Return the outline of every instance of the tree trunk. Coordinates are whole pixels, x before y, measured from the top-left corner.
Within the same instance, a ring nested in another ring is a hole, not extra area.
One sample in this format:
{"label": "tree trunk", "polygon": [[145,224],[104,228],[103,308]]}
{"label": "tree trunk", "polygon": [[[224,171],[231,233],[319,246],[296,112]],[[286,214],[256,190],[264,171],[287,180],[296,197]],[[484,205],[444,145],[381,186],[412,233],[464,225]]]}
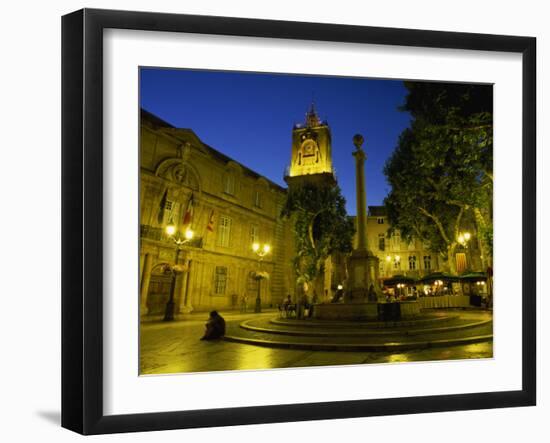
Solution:
{"label": "tree trunk", "polygon": [[474,208],[474,214],[476,222],[477,234],[478,242],[482,259],[482,267],[484,271],[492,262],[492,256],[489,252],[490,249],[486,243],[485,238],[485,233],[488,228],[487,223],[480,209],[478,208]]}
{"label": "tree trunk", "polygon": [[314,296],[316,294],[317,294],[316,301],[318,303],[323,295],[324,285],[324,273],[320,272],[311,283],[310,288],[309,294],[308,294],[310,302],[313,302]]}
{"label": "tree trunk", "polygon": [[450,244],[449,244],[447,248],[447,259],[449,268],[449,272],[454,275],[456,274],[456,264],[455,255],[456,243],[454,242]]}

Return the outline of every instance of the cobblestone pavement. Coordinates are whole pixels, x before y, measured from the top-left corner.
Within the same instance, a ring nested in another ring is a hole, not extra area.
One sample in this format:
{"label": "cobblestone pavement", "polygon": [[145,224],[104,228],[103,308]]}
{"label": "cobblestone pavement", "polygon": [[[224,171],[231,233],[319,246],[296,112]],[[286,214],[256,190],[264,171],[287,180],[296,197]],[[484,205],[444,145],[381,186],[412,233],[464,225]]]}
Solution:
{"label": "cobblestone pavement", "polygon": [[[185,321],[141,323],[140,364],[141,375],[154,374],[164,374],[186,372],[202,372],[232,370],[246,370],[317,366],[330,366],[352,364],[425,361],[455,359],[492,358],[492,342],[479,343],[396,353],[382,352],[350,352],[299,350],[270,348],[222,341],[205,342],[199,340],[204,331],[204,326],[208,313],[191,314]],[[275,311],[259,314],[222,313],[227,323],[227,335],[239,331],[239,323],[249,319],[268,318],[276,316]]]}

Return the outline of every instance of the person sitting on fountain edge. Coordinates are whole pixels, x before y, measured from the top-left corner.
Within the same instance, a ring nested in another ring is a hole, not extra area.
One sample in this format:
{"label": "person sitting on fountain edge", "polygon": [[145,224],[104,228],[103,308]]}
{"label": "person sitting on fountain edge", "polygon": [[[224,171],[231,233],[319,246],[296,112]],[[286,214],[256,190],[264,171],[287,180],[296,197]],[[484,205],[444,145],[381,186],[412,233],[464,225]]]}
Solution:
{"label": "person sitting on fountain edge", "polygon": [[226,327],[224,318],[215,310],[210,312],[209,321],[205,324],[206,328],[205,333],[201,340],[213,340],[222,338],[225,334]]}

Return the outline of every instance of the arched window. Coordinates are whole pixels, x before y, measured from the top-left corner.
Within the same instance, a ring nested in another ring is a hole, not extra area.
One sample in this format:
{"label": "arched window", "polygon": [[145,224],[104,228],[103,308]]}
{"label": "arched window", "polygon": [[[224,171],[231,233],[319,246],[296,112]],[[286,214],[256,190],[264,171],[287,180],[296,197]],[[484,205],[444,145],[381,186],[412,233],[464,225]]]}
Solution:
{"label": "arched window", "polygon": [[258,189],[256,189],[254,193],[254,201],[253,203],[256,208],[262,208],[262,192]]}
{"label": "arched window", "polygon": [[424,265],[424,269],[427,270],[431,270],[431,256],[428,255],[423,257]]}
{"label": "arched window", "polygon": [[232,219],[227,216],[223,215],[219,217],[217,242],[218,246],[226,247],[230,247],[230,239],[231,233]]}
{"label": "arched window", "polygon": [[242,184],[242,173],[243,171],[241,165],[233,161],[229,161],[225,166],[225,169],[223,173],[223,185],[222,189],[224,194],[236,197],[241,188]]}
{"label": "arched window", "polygon": [[385,251],[385,234],[381,233],[383,234],[378,234],[378,249],[381,251]]}
{"label": "arched window", "polygon": [[224,177],[223,188],[223,192],[230,195],[234,195],[235,193],[235,177],[233,172],[231,171],[227,171]]}
{"label": "arched window", "polygon": [[394,259],[394,269],[396,270],[400,270],[401,268],[401,263],[400,256],[396,255]]}
{"label": "arched window", "polygon": [[227,282],[227,267],[219,266],[215,266],[215,280],[214,284],[215,294],[222,295],[220,294],[225,294],[226,290]]}

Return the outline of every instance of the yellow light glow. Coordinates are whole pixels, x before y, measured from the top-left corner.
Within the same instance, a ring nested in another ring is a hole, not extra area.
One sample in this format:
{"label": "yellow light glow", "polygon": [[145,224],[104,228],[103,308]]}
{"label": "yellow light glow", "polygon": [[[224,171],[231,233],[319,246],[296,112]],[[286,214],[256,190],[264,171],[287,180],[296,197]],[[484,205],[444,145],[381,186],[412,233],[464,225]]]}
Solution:
{"label": "yellow light glow", "polygon": [[165,229],[166,233],[170,236],[174,235],[176,231],[176,228],[174,224],[171,223],[167,225]]}
{"label": "yellow light glow", "polygon": [[389,263],[391,261],[391,257],[389,254],[386,258],[386,259]]}
{"label": "yellow light glow", "polygon": [[465,232],[464,235],[464,239],[467,241],[469,241],[471,237],[471,234],[469,232]]}
{"label": "yellow light glow", "polygon": [[264,254],[265,252],[266,254],[270,252],[270,246],[269,244],[265,244],[263,247]]}
{"label": "yellow light glow", "polygon": [[395,261],[400,261],[400,256],[398,255],[395,256]]}
{"label": "yellow light glow", "polygon": [[258,251],[260,247],[259,243],[253,243],[252,246],[253,251],[256,252]]}
{"label": "yellow light glow", "polygon": [[187,240],[191,240],[193,238],[194,234],[194,233],[191,229],[187,229],[185,232],[185,237]]}
{"label": "yellow light glow", "polygon": [[458,239],[457,239],[459,243],[463,243],[465,242],[465,238],[461,233],[458,237]]}
{"label": "yellow light glow", "polygon": [[340,283],[337,287],[338,290],[342,290],[343,288],[343,287]]}

